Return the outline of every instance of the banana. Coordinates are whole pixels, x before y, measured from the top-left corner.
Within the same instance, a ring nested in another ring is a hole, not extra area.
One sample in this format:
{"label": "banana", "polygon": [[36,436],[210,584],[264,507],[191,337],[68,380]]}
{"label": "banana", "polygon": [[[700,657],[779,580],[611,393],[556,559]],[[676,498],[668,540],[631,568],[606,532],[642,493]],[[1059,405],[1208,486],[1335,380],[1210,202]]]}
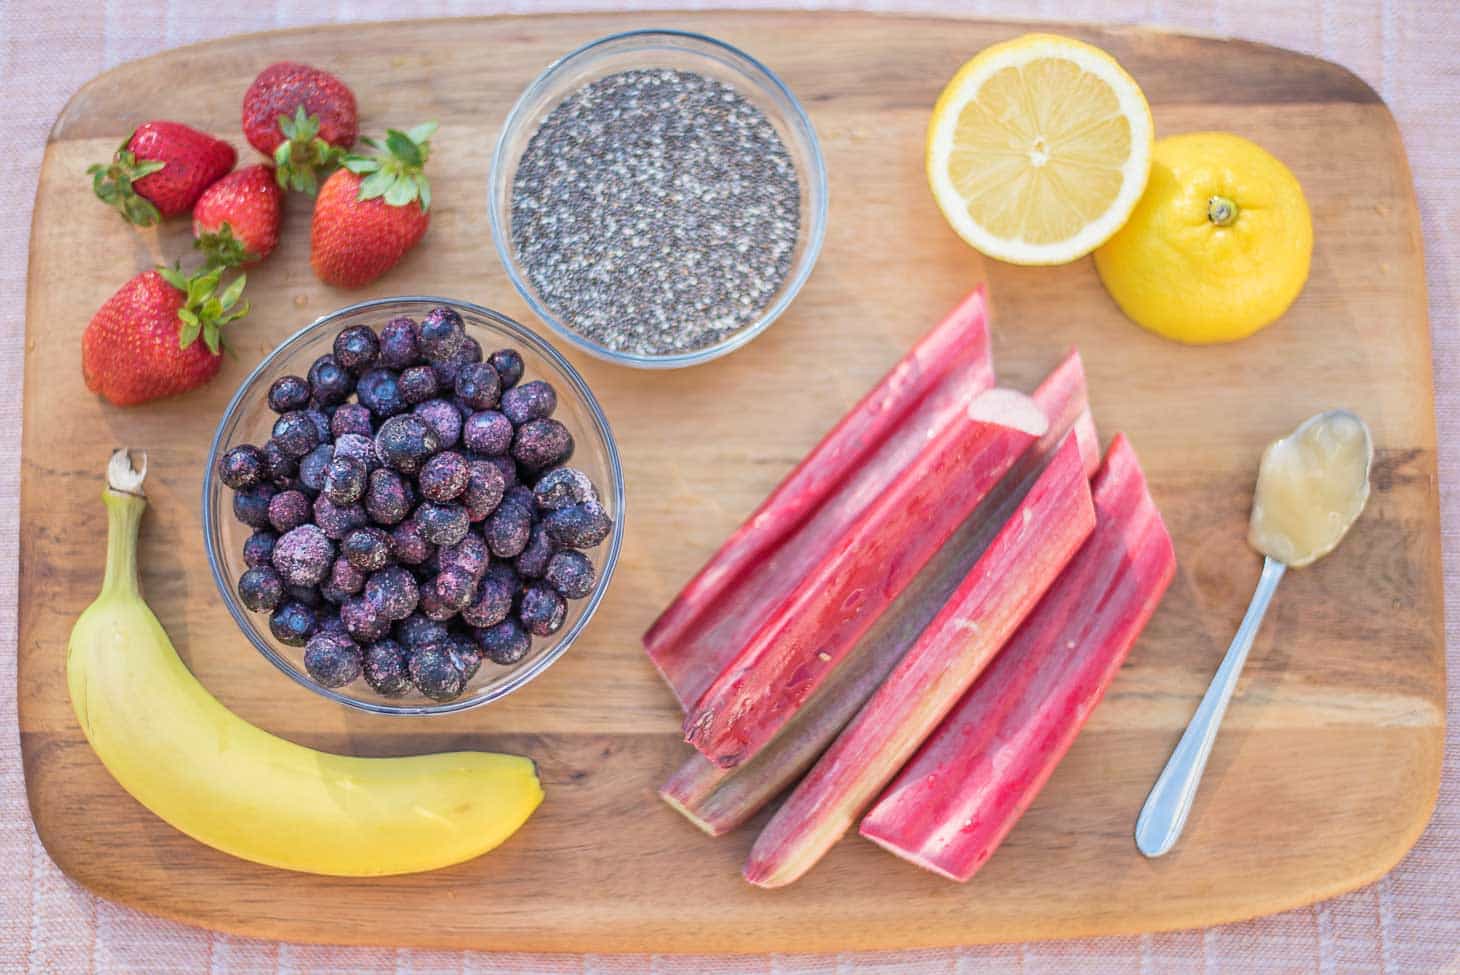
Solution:
{"label": "banana", "polygon": [[145,469],[134,471],[126,449],[112,456],[103,498],[108,512],[108,550],[101,594],[75,623],[68,647],[67,678],[73,708],[88,741],[117,782],[158,817],[200,842],[246,860],[297,871],[340,876],[388,875],[431,870],[469,859],[495,848],[525,822],[543,798],[534,763],[525,757],[477,752],[458,752],[395,758],[356,758],[312,750],[271,735],[231,713],[200,684],[177,655],[163,627],[142,598],[137,560],[138,527],[147,503],[141,487]]}

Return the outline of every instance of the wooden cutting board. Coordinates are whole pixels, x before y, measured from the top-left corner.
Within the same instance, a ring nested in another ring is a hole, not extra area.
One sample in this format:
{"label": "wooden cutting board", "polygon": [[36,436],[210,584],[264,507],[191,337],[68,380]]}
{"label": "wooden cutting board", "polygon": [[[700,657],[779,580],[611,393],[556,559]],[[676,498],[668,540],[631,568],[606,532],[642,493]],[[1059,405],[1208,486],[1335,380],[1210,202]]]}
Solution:
{"label": "wooden cutting board", "polygon": [[[1226,348],[1186,348],[1154,338],[1122,319],[1087,260],[1056,269],[1021,269],[982,261],[947,229],[925,190],[921,159],[925,118],[941,86],[973,51],[1026,30],[1025,25],[816,12],[506,18],[311,29],[227,39],[124,65],[83,87],[56,121],[42,168],[32,235],[26,347],[19,653],[20,728],[31,808],[43,843],[66,873],[102,896],[199,925],[288,940],[564,951],[807,951],[1079,936],[1206,925],[1297,906],[1377,879],[1415,842],[1435,802],[1446,717],[1434,417],[1420,226],[1405,154],[1392,117],[1369,86],[1336,65],[1259,45],[1130,29],[1060,28],[1112,51],[1147,91],[1160,134],[1224,127],[1256,139],[1293,167],[1310,197],[1317,240],[1310,283],[1287,317],[1255,338]],[[214,426],[236,385],[267,349],[316,316],[361,298],[404,293],[460,297],[531,322],[490,248],[484,194],[493,141],[516,95],[549,61],[592,37],[643,24],[689,28],[724,38],[766,61],[801,97],[821,137],[831,176],[830,229],[817,271],[788,315],[745,350],[711,365],[661,375],[624,370],[571,353],[610,415],[625,462],[630,511],[620,573],[583,643],[525,691],[483,710],[431,721],[351,713],[289,682],[251,649],[220,605],[203,558],[199,506],[201,468]],[[974,882],[958,887],[849,838],[803,881],[779,892],[751,890],[738,876],[755,829],[711,841],[654,799],[653,788],[683,757],[678,710],[641,651],[638,637],[682,582],[833,421],[924,331],[981,279],[994,295],[996,359],[1004,383],[1029,389],[1072,343],[1083,350],[1101,429],[1131,435],[1175,538],[1182,570],[1112,691],[1033,808]],[[322,879],[253,866],[200,846],[151,817],[110,779],[84,742],[65,695],[64,654],[70,624],[98,589],[104,545],[99,473],[114,444],[148,449],[152,464],[142,555],[148,598],[193,670],[231,708],[274,732],[314,746],[376,756],[473,746],[527,753],[539,761],[549,798],[505,847],[477,861],[427,875],[374,880]],[[307,267],[308,200],[291,198],[284,244],[249,280],[255,311],[232,335],[237,354],[210,388],[145,408],[111,409],[83,389],[77,338],[96,306],[139,268],[189,253],[186,222],[136,234],[92,199],[85,171],[146,117],[184,119],[238,143],[239,96],[261,66],[286,57],[330,66],[357,90],[367,133],[436,118],[433,225],[423,246],[373,287],[351,294],[320,286]],[[1319,408],[1354,408],[1371,423],[1379,451],[1370,507],[1337,555],[1286,579],[1247,667],[1182,845],[1160,862],[1141,859],[1130,835],[1139,806],[1233,633],[1260,568],[1242,539],[1260,447]]]}

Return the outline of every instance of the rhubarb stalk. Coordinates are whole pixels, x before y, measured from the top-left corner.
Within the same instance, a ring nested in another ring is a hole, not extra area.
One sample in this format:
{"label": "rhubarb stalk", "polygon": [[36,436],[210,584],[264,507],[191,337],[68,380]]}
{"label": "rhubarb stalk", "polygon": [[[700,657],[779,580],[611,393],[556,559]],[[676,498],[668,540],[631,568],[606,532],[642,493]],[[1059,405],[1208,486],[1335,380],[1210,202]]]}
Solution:
{"label": "rhubarb stalk", "polygon": [[860,824],[861,834],[905,859],[956,881],[967,881],[993,853],[1042,788],[1107,689],[1171,581],[1176,565],[1171,539],[1148,492],[1136,456],[1123,436],[1116,437],[1094,482],[1095,531],[1018,632]]}
{"label": "rhubarb stalk", "polygon": [[1094,511],[1077,438],[1068,437],[952,596],[883,683],[770,820],[753,847],[743,874],[750,883],[766,887],[784,886],[802,875],[838,840],[964,694],[997,651],[1036,604],[1093,529]]}
{"label": "rhubarb stalk", "polygon": [[[856,508],[860,513],[834,546],[803,570],[770,616],[685,715],[685,739],[718,766],[731,767],[754,755],[791,719],[887,608],[1026,451],[1047,431],[1048,422],[1028,395],[996,388],[979,396],[952,422],[923,434],[916,421],[897,433],[898,476],[872,493],[869,478],[852,477],[849,496],[836,498],[831,504]],[[813,519],[813,523],[833,513],[825,507]]]}
{"label": "rhubarb stalk", "polygon": [[1088,405],[1085,375],[1078,354],[1072,351],[1031,395],[1049,422],[1049,430],[987,497],[821,687],[761,753],[733,769],[722,768],[694,751],[658,791],[663,800],[712,837],[737,828],[802,775],[885,679],[906,650],[949,597],[1000,528],[1067,432],[1074,430],[1089,475],[1099,463],[1098,441]]}
{"label": "rhubarb stalk", "polygon": [[[692,706],[771,614],[781,598],[821,554],[832,549],[861,512],[845,502],[856,475],[872,495],[896,477],[901,437],[893,436],[920,416],[923,431],[938,429],[994,383],[984,292],[981,287],[966,299],[903,358],[793,470],[689,582],[644,636],[645,649],[684,707]],[[819,519],[812,517],[825,507],[832,513]]]}

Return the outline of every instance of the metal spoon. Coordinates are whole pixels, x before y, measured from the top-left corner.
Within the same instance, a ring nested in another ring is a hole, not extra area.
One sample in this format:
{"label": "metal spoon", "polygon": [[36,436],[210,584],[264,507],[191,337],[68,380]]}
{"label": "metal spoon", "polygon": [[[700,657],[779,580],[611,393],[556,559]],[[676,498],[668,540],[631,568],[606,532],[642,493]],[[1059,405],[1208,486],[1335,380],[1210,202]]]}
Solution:
{"label": "metal spoon", "polygon": [[1270,445],[1264,453],[1254,500],[1249,542],[1266,557],[1256,589],[1234,639],[1186,729],[1147,798],[1136,823],[1135,837],[1138,850],[1147,857],[1156,858],[1170,851],[1182,833],[1219,728],[1246,659],[1274,593],[1287,568],[1305,566],[1334,550],[1367,502],[1373,451],[1369,430],[1357,416],[1344,410],[1331,410],[1309,418],[1287,437]]}

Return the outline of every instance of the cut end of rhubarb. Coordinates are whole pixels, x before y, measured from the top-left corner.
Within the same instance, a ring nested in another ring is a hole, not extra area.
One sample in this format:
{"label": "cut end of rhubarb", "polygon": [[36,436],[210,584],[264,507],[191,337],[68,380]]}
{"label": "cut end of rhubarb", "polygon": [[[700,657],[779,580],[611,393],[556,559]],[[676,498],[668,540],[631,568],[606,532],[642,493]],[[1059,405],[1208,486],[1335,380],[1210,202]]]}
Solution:
{"label": "cut end of rhubarb", "polygon": [[860,834],[871,842],[901,859],[916,866],[955,882],[966,883],[971,876],[961,876],[946,869],[938,861],[922,856],[919,851],[905,849],[901,846],[887,840],[864,827]]}
{"label": "cut end of rhubarb", "polygon": [[996,388],[982,393],[969,404],[967,413],[971,420],[991,423],[1019,430],[1035,437],[1042,437],[1049,428],[1049,420],[1033,399],[1026,395],[1010,389]]}
{"label": "cut end of rhubarb", "polygon": [[661,788],[658,793],[659,797],[668,805],[677,811],[708,836],[715,837],[723,834],[723,830],[718,829],[713,825],[700,817],[694,809],[683,803],[666,789]]}

